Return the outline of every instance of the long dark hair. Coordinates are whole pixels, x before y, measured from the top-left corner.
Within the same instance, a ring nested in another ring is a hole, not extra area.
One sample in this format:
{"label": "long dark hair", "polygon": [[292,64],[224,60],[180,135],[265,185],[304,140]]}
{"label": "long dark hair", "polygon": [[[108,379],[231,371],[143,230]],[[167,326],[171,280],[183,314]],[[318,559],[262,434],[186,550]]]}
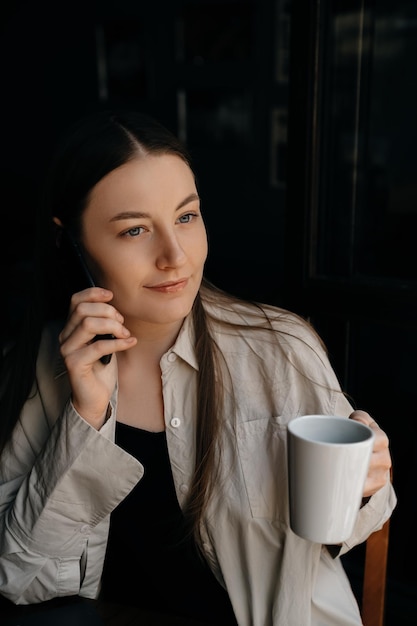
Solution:
{"label": "long dark hair", "polygon": [[[56,216],[76,236],[80,236],[81,218],[93,187],[109,172],[141,154],[175,154],[191,166],[191,159],[186,149],[174,135],[155,120],[141,113],[126,111],[121,112],[101,111],[85,117],[70,128],[53,158],[46,180],[37,222],[37,240],[33,287],[20,332],[2,360],[0,404],[0,452],[10,438],[23,406],[36,382],[36,361],[42,330],[49,319],[66,318],[73,283],[70,274],[63,275],[64,268],[56,242],[58,235],[51,217]],[[193,312],[199,339],[197,349],[202,367],[199,382],[198,398],[199,412],[197,431],[196,473],[190,499],[190,519],[193,530],[197,529],[210,489],[210,481],[207,477],[212,466],[218,421],[216,402],[206,402],[210,395],[207,387],[214,389],[214,360],[210,334],[207,327],[201,300],[198,295]]]}

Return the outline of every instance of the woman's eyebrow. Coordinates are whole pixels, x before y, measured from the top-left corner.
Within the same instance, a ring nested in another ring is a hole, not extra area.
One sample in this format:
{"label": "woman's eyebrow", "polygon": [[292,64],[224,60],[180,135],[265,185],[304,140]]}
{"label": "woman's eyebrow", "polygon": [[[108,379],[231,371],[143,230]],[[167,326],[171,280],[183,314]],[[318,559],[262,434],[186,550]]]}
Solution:
{"label": "woman's eyebrow", "polygon": [[[125,211],[117,214],[111,217],[110,222],[131,219],[138,219],[151,218],[151,215],[148,213],[140,211]],[[175,208],[176,212],[191,202],[200,200],[198,194],[193,193],[188,196]]]}
{"label": "woman's eyebrow", "polygon": [[193,193],[188,196],[177,206],[176,210],[178,210],[180,209],[189,203],[194,201],[198,201],[200,199],[199,198],[198,194],[194,193]]}
{"label": "woman's eyebrow", "polygon": [[130,219],[136,219],[151,218],[150,214],[146,213],[147,212],[131,211],[125,211],[117,214],[110,218],[109,222],[111,222]]}

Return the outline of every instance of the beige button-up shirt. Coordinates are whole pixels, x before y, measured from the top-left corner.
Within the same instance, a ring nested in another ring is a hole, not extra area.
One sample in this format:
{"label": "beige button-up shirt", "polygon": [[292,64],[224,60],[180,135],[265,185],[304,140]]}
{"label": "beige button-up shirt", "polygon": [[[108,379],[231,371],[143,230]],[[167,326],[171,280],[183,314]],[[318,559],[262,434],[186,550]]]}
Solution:
{"label": "beige button-up shirt", "polygon": [[[348,417],[352,409],[342,393],[326,355],[313,333],[300,325],[289,313],[273,324],[282,330],[278,344],[267,331],[223,330],[215,324],[214,336],[231,376],[225,378],[226,400],[219,478],[202,527],[205,555],[217,578],[227,588],[239,626],[347,626],[361,623],[358,608],[338,558],[332,559],[325,548],[297,537],[289,528],[286,459],[286,429],[289,420],[301,414],[336,414]],[[60,328],[52,325],[44,332],[37,365],[37,386],[25,405],[11,444],[5,451],[0,464],[0,592],[16,603],[36,603],[58,596],[78,594],[92,599],[98,595],[106,546],[110,513],[143,476],[143,466],[113,442],[117,415],[117,388],[112,396],[110,418],[98,432],[79,416],[71,404],[69,383],[59,355],[57,336]],[[187,318],[173,347],[161,359],[166,435],[178,502],[184,507],[193,472],[196,413],[196,374],[198,367],[194,350],[194,336],[191,318]],[[353,535],[343,546],[341,552],[365,540],[371,532],[382,526],[396,504],[391,485],[385,486],[360,510]],[[245,306],[241,306],[232,317],[245,324]],[[233,384],[235,405],[230,402],[230,380]]]}

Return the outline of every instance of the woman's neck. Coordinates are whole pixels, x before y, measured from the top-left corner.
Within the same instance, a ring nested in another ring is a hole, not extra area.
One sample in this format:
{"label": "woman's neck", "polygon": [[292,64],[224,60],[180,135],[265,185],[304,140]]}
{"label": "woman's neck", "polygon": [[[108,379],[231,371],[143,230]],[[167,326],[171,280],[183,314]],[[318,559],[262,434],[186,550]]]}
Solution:
{"label": "woman's neck", "polygon": [[137,362],[138,358],[142,362],[147,360],[150,364],[154,363],[159,365],[160,359],[172,346],[175,342],[183,323],[183,320],[167,325],[140,323],[129,324],[129,320],[125,320],[125,326],[130,329],[131,334],[137,338],[137,343],[133,348],[118,354],[118,360],[127,364]]}

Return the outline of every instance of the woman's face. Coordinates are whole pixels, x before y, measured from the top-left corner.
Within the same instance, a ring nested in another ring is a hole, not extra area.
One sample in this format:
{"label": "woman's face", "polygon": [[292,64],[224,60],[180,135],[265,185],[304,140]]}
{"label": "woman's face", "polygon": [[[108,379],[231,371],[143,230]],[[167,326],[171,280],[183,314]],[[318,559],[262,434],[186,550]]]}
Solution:
{"label": "woman's face", "polygon": [[193,174],[188,165],[179,157],[172,155],[150,155],[136,158],[111,172],[96,184],[92,191],[82,219],[82,241],[97,284],[111,290],[114,295],[112,303],[125,318],[126,325],[144,322],[154,324],[170,324],[181,321],[190,311],[201,283],[207,252],[207,239]]}

